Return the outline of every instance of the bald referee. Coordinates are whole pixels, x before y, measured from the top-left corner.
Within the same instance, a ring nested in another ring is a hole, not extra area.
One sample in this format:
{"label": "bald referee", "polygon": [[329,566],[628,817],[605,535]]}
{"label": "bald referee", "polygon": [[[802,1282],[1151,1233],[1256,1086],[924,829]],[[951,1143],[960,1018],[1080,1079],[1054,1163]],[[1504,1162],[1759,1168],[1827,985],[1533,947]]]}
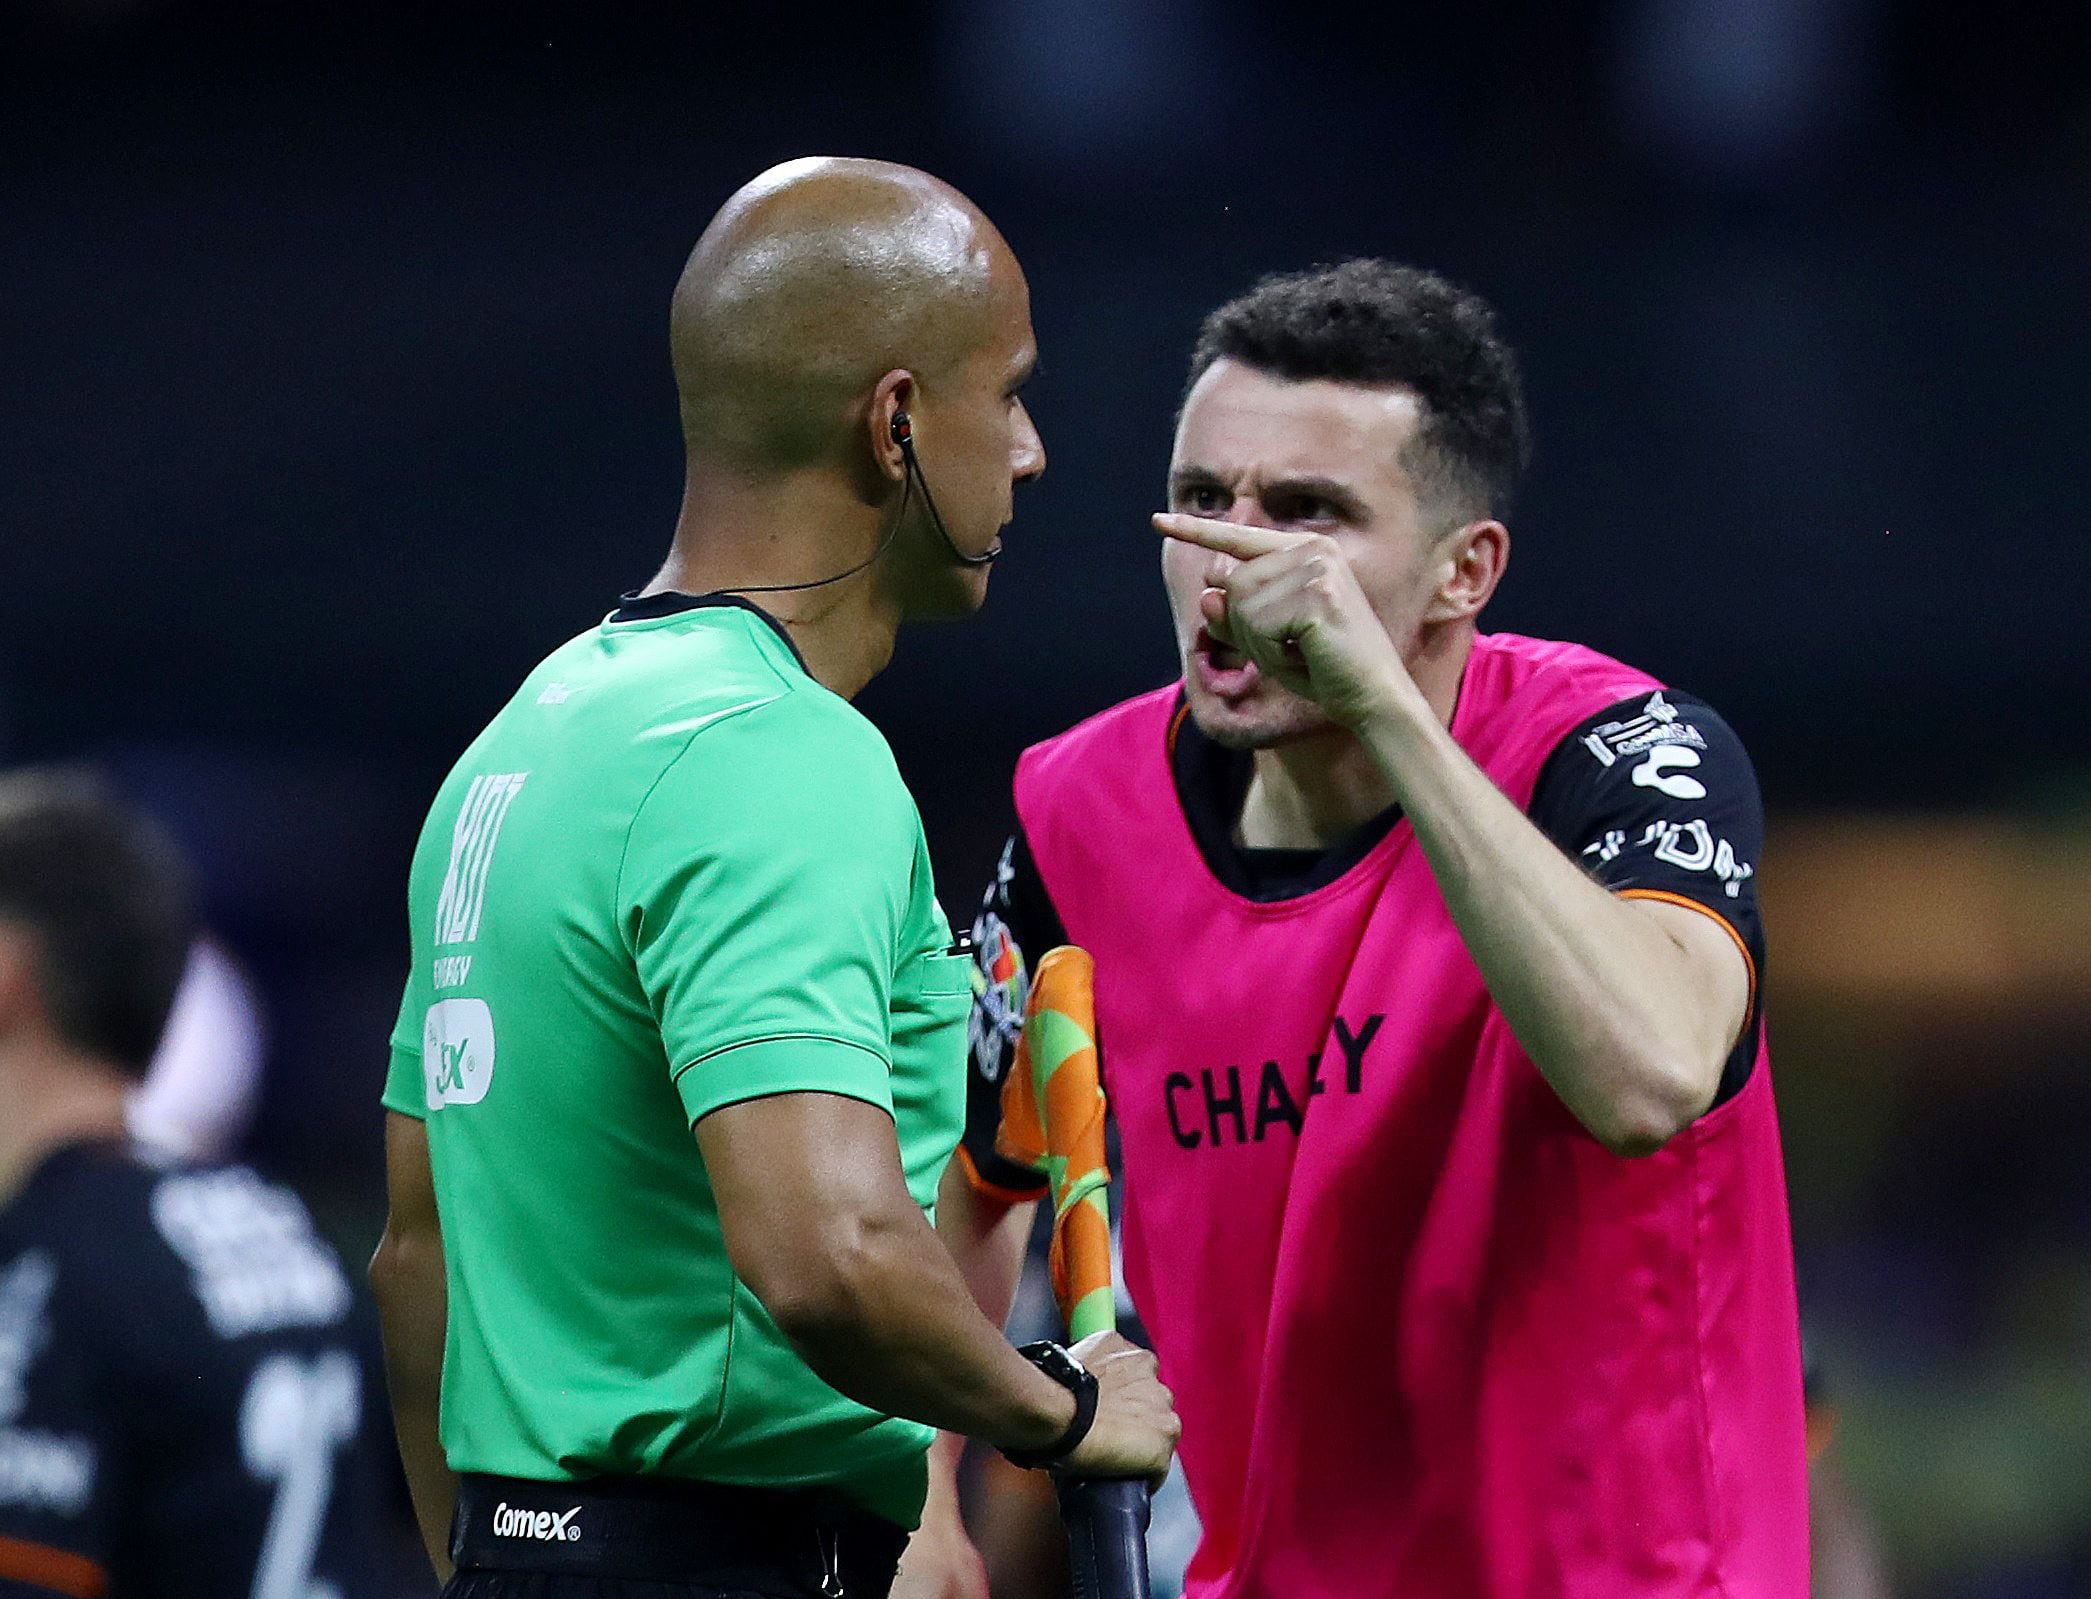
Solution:
{"label": "bald referee", "polygon": [[1177,1426],[1151,1357],[1118,1339],[1018,1352],[979,1314],[928,1215],[962,1123],[971,963],[937,907],[917,811],[880,736],[848,702],[888,661],[902,620],[977,608],[1016,484],[1043,470],[1044,450],[1018,393],[1036,361],[1024,276],[997,230],[960,194],[917,171],[864,161],[808,160],[773,169],[733,196],[703,235],[674,294],[671,334],[688,460],[674,547],[653,583],[543,661],[466,753],[437,796],[411,870],[413,958],[385,1095],[391,1216],[371,1272],[381,1299],[397,1429],[424,1535],[449,1595],[647,1599],[728,1593],[866,1599],[885,1594],[926,1492],[925,1452],[935,1426],[982,1438],[1020,1460],[1100,1474],[1148,1474],[1167,1466]]}

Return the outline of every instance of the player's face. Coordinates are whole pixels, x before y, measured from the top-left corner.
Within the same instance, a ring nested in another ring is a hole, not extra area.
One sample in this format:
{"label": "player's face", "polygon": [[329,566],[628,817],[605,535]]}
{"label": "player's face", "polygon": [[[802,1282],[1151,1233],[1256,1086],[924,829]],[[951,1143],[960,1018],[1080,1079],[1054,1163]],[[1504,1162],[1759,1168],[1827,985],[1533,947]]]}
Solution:
{"label": "player's face", "polygon": [[[1014,485],[1037,477],[1045,470],[1045,450],[1020,393],[1037,365],[1037,345],[1030,319],[1028,289],[1020,269],[1004,247],[995,269],[985,337],[951,374],[924,386],[914,419],[918,458],[953,545],[968,555],[986,550],[1012,518]],[[919,503],[909,513],[916,526],[902,570],[913,615],[952,615],[974,611],[984,600],[991,567],[958,564]]]}
{"label": "player's face", "polygon": [[[1173,511],[1264,527],[1326,533],[1338,541],[1373,609],[1406,659],[1413,659],[1435,574],[1415,483],[1401,463],[1420,420],[1420,401],[1407,389],[1288,381],[1226,359],[1203,373],[1184,406],[1172,455],[1168,503]],[[1233,561],[1175,540],[1163,541],[1163,574],[1184,664],[1189,707],[1202,733],[1232,748],[1264,748],[1331,726],[1319,706],[1263,677],[1253,663],[1209,637],[1201,615],[1200,595]]]}

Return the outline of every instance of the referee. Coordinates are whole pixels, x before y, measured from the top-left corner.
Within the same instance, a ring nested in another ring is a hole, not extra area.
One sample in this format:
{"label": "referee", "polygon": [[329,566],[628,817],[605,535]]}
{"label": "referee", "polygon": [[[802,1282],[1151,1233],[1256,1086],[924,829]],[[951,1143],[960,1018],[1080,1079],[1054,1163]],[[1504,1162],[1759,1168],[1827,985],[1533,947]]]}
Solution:
{"label": "referee", "polygon": [[1018,392],[1036,363],[1025,279],[1000,234],[964,197],[920,172],[867,161],[805,160],[771,170],[734,195],[701,238],[673,298],[671,337],[688,457],[672,553],[654,582],[544,661],[465,754],[436,798],[411,870],[412,962],[385,1095],[391,1217],[371,1271],[383,1312],[396,1422],[425,1541],[455,1596],[884,1595],[927,1492],[926,1449],[936,1426],[984,1439],[1025,1463],[1140,1476],[1167,1466],[1177,1425],[1150,1356],[1117,1339],[1018,1353],[978,1311],[929,1220],[963,1117],[971,963],[937,907],[919,817],[880,736],[848,702],[888,661],[902,620],[977,608],[1017,483],[1043,470],[1044,451]]}

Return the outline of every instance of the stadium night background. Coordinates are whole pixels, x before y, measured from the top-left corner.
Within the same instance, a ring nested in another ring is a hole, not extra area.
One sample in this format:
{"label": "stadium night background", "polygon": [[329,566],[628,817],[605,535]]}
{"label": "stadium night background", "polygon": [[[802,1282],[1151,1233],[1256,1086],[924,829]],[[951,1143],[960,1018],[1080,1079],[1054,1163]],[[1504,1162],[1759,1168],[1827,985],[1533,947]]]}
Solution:
{"label": "stadium night background", "polygon": [[6,285],[5,536],[0,538],[0,763],[85,758],[174,828],[201,867],[212,926],[254,982],[269,1041],[249,1151],[304,1192],[351,1256],[366,1255],[380,1216],[376,1099],[405,947],[399,897],[415,826],[447,763],[528,666],[648,577],[674,517],[679,451],[664,340],[668,292],[696,230],[735,183],[793,153],[862,153],[928,166],[981,201],[1027,265],[1044,362],[1030,399],[1052,463],[1019,506],[983,617],[905,634],[895,666],[863,697],[923,804],[948,909],[967,911],[1002,839],[1016,751],[1173,670],[1152,533],[1187,349],[1202,312],[1264,272],[1362,252],[1418,262],[1488,295],[1525,363],[1538,449],[1492,627],[1586,640],[1710,699],[1748,742],[1770,805],[1767,978],[1806,1322],[1843,1423],[1838,1446],[1908,1596],[2062,1599],[2091,1580],[2091,681],[2084,535],[2091,498],[2091,15],[2059,8],[1858,0],[1664,0],[1375,9],[987,0],[779,8],[21,0],[0,23],[0,267]]}

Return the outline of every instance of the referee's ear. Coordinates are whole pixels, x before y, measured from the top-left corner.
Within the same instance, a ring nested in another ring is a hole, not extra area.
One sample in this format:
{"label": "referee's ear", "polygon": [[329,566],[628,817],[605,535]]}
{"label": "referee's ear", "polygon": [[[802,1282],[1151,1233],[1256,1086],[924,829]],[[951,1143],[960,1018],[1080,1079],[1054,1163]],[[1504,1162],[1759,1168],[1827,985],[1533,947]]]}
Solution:
{"label": "referee's ear", "polygon": [[1510,549],[1510,533],[1503,522],[1491,518],[1467,523],[1442,538],[1429,558],[1434,588],[1423,618],[1425,625],[1474,620],[1492,598],[1507,566]]}
{"label": "referee's ear", "polygon": [[919,394],[919,387],[910,370],[892,369],[881,377],[873,389],[866,419],[869,447],[879,475],[889,484],[899,485],[906,477],[906,450],[902,445],[913,425],[911,409]]}

